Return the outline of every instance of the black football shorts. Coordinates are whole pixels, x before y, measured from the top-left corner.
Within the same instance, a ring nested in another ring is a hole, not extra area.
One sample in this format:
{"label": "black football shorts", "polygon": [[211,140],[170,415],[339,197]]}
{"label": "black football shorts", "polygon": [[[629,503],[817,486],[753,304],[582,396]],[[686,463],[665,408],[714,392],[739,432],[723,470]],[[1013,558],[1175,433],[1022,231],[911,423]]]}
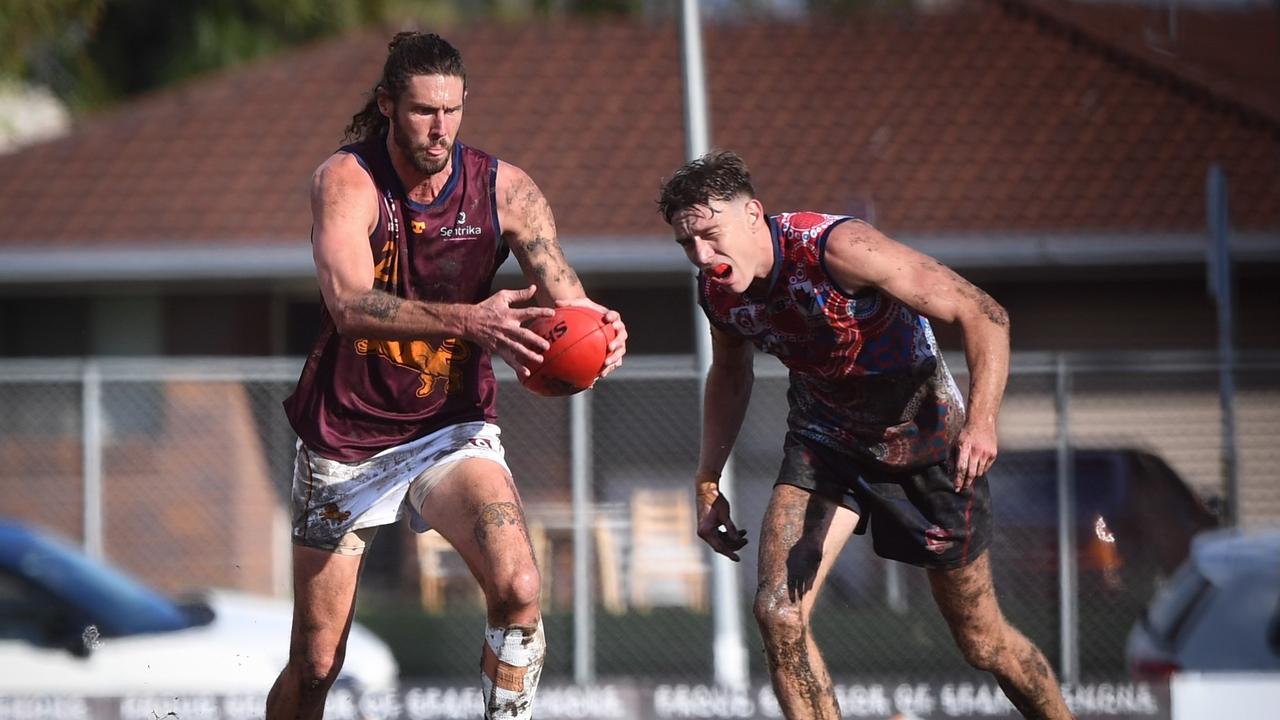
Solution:
{"label": "black football shorts", "polygon": [[966,566],[985,550],[990,541],[992,517],[990,495],[986,476],[979,477],[970,487],[957,493],[954,489],[952,461],[905,471],[891,471],[872,463],[789,431],[784,444],[784,458],[776,483],[803,488],[859,513],[855,534],[865,534],[869,526],[875,552],[882,557],[932,569],[950,569]]}

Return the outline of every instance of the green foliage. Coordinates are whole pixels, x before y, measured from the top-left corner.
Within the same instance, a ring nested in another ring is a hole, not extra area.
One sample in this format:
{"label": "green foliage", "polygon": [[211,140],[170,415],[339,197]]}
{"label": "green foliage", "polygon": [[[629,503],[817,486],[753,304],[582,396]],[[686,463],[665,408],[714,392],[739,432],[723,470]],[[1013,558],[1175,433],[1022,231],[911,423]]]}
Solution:
{"label": "green foliage", "polygon": [[451,17],[453,3],[446,0],[207,0],[175,3],[171,0],[15,0],[0,4],[0,75],[49,86],[75,109],[90,108],[199,74],[262,56],[374,22],[413,20],[431,22]]}
{"label": "green foliage", "polygon": [[[0,0],[0,80],[17,79],[49,87],[76,111],[98,107],[138,93],[372,23],[435,26],[461,20],[491,19],[515,21],[560,14],[629,16],[671,13],[676,6],[637,0],[197,0]],[[910,5],[912,0],[809,0],[804,4],[813,12],[842,12],[858,8],[899,9]],[[717,6],[728,15],[771,11],[770,0],[735,0]]]}
{"label": "green foliage", "polygon": [[47,76],[45,84],[54,85],[61,65],[78,52],[102,15],[105,0],[9,0],[0,4],[0,79],[27,79],[41,75]]}
{"label": "green foliage", "polygon": [[85,97],[78,98],[92,104],[162,86],[187,77],[277,52],[285,47],[331,35],[343,29],[379,19],[388,2],[375,0],[205,0],[196,4],[166,0],[110,0],[99,25],[84,51],[88,58]]}

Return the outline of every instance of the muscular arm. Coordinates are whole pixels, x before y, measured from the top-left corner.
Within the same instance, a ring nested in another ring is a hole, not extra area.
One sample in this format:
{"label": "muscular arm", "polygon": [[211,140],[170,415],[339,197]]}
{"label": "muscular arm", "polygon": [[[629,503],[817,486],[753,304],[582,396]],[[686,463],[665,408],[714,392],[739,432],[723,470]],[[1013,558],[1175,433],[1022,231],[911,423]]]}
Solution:
{"label": "muscular arm", "polygon": [[566,261],[558,242],[553,214],[549,204],[539,188],[523,170],[507,163],[500,163],[497,175],[496,188],[498,203],[498,213],[503,235],[520,265],[527,280],[538,288],[537,299],[541,305],[552,306],[556,300],[570,300],[585,297],[582,286],[576,274]]}
{"label": "muscular arm", "polygon": [[938,261],[890,239],[865,223],[853,221],[837,226],[828,240],[826,259],[834,278],[847,290],[852,292],[867,286],[875,286],[931,319],[960,325],[970,376],[970,391],[968,397],[966,423],[957,447],[957,486],[967,484],[990,467],[996,452],[996,421],[1003,398],[1009,367],[1009,320],[1006,311],[987,294]]}
{"label": "muscular arm", "polygon": [[619,314],[592,301],[587,297],[577,275],[565,258],[557,239],[555,221],[548,201],[532,179],[522,169],[507,163],[499,163],[496,182],[499,220],[503,235],[520,265],[526,278],[536,289],[537,302],[543,306],[576,305],[589,307],[601,313],[605,322],[613,325],[614,337],[608,347],[608,355],[600,377],[606,376],[621,365],[626,350],[627,330]]}
{"label": "muscular arm", "polygon": [[341,335],[355,338],[388,339],[435,337],[462,337],[502,356],[521,377],[528,376],[528,365],[542,361],[539,353],[547,348],[547,342],[522,326],[531,319],[551,314],[549,309],[511,307],[532,297],[532,290],[499,292],[477,304],[440,303],[403,299],[375,288],[376,270],[368,238],[378,222],[378,197],[371,179],[351,154],[339,153],[330,157],[313,175],[311,193],[313,224],[313,250],[318,282],[326,306]]}
{"label": "muscular arm", "polygon": [[374,288],[375,268],[368,238],[378,220],[377,195],[371,180],[351,154],[339,153],[332,156],[315,171],[311,186],[311,202],[313,225],[313,252],[318,282],[325,303],[340,333],[349,337],[392,339],[431,336],[466,336],[468,305],[408,301]]}
{"label": "muscular arm", "polygon": [[753,350],[751,344],[743,338],[712,328],[712,360],[706,381],[699,463],[695,478],[696,501],[699,520],[698,534],[716,551],[734,560],[738,559],[736,552],[746,544],[745,532],[737,530],[731,519],[728,501],[719,492],[719,480],[744,419],[753,387]]}
{"label": "muscular arm", "polygon": [[712,328],[712,359],[706,380],[699,465],[697,472],[698,482],[717,482],[738,435],[750,400],[754,379],[752,346],[746,339]]}

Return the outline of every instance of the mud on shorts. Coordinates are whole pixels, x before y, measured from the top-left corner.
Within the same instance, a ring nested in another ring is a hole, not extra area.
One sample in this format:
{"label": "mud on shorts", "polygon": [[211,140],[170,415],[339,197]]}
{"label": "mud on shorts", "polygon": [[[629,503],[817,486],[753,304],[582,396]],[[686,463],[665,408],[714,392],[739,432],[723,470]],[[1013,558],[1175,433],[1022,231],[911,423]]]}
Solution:
{"label": "mud on shorts", "polygon": [[293,541],[298,544],[343,554],[361,554],[380,526],[394,523],[407,514],[414,531],[424,532],[430,528],[418,512],[430,490],[438,484],[452,463],[467,458],[483,458],[497,463],[510,476],[498,426],[484,422],[471,422],[446,427],[426,436],[383,451],[364,461],[348,463],[323,458],[299,442],[294,467],[291,504]]}
{"label": "mud on shorts", "polygon": [[968,488],[958,493],[954,489],[954,473],[951,461],[902,472],[892,472],[789,431],[784,442],[784,459],[776,482],[806,489],[854,511],[860,516],[854,533],[865,534],[869,526],[875,552],[882,557],[932,569],[952,569],[968,565],[987,548],[991,535],[991,502],[986,476],[981,476]]}

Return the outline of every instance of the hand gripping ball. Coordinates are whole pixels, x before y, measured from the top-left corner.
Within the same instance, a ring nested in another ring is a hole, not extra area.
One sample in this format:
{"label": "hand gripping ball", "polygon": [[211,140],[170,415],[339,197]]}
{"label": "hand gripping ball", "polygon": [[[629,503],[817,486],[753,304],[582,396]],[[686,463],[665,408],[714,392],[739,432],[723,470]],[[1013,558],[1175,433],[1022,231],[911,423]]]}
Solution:
{"label": "hand gripping ball", "polygon": [[535,319],[528,328],[550,342],[550,347],[543,354],[543,363],[530,368],[531,375],[522,381],[523,385],[536,394],[546,396],[565,396],[574,394],[590,387],[604,367],[608,345],[616,335],[612,325],[606,324],[598,311],[578,306],[556,308],[554,316]]}

